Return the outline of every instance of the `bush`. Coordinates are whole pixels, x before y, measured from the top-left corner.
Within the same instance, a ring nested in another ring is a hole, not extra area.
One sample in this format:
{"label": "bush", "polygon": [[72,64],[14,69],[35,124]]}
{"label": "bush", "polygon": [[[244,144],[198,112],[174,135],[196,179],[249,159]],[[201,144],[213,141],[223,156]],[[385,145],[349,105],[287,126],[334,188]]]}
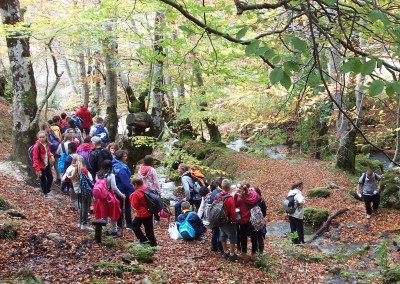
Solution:
{"label": "bush", "polygon": [[329,190],[325,187],[319,187],[321,188],[316,188],[308,190],[307,195],[307,197],[321,197],[326,198],[330,196],[330,194]]}
{"label": "bush", "polygon": [[382,185],[381,200],[381,206],[387,208],[392,208],[400,210],[400,196],[399,192],[400,188],[400,168],[396,167],[389,170],[382,176],[381,187]]}
{"label": "bush", "polygon": [[360,149],[360,151],[364,154],[368,154],[372,151],[373,147],[369,144],[365,145],[362,145]]}
{"label": "bush", "polygon": [[123,277],[123,272],[129,272],[135,274],[140,274],[144,272],[144,267],[133,262],[132,261],[131,265],[126,265],[121,263],[103,262],[96,262],[93,267],[96,273],[101,276],[106,275],[113,275],[119,277]]}
{"label": "bush", "polygon": [[323,209],[310,207],[306,207],[304,211],[304,219],[305,221],[313,226],[320,226],[328,219],[329,213],[328,211]]}
{"label": "bush", "polygon": [[355,170],[355,174],[359,176],[363,173],[367,171],[369,169],[371,169],[378,173],[383,172],[383,166],[382,162],[375,160],[371,160],[369,159],[369,155],[357,155],[356,158]]}
{"label": "bush", "polygon": [[153,258],[154,254],[157,249],[156,247],[151,247],[150,245],[146,244],[138,244],[131,248],[130,251],[136,260],[142,262],[146,263],[150,263],[153,262]]}

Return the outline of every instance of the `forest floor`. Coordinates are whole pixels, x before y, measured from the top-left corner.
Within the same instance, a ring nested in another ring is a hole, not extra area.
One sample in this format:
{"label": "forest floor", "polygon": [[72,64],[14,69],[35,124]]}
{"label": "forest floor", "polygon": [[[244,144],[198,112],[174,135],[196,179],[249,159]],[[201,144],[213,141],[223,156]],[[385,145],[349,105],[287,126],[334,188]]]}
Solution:
{"label": "forest floor", "polygon": [[[310,244],[303,246],[292,246],[288,237],[266,237],[264,262],[259,264],[238,262],[234,263],[224,260],[220,255],[209,251],[209,240],[186,242],[181,240],[173,241],[168,237],[168,223],[165,218],[154,228],[159,248],[155,253],[153,263],[143,264],[145,271],[141,274],[127,272],[117,275],[104,275],[106,270],[94,268],[94,264],[101,262],[122,263],[122,254],[129,250],[124,244],[137,241],[132,231],[124,231],[124,235],[113,242],[95,243],[92,234],[81,231],[77,225],[78,216],[67,197],[55,189],[50,198],[44,199],[38,187],[28,186],[19,176],[18,170],[7,159],[11,150],[10,140],[6,133],[0,131],[2,144],[0,155],[0,195],[27,218],[25,219],[15,218],[0,212],[0,222],[12,221],[18,228],[18,236],[13,239],[8,238],[0,240],[0,283],[6,282],[22,268],[32,271],[47,283],[133,283],[147,278],[150,282],[139,283],[355,283],[381,283],[382,279],[380,275],[382,259],[377,256],[376,249],[381,240],[395,237],[400,229],[400,211],[382,209],[370,219],[366,219],[363,204],[354,200],[349,194],[349,190],[355,188],[346,175],[334,168],[331,163],[309,159],[300,161],[278,160],[269,160],[233,152],[233,158],[243,166],[237,170],[252,173],[251,184],[260,187],[268,205],[267,222],[285,220],[286,216],[281,209],[282,200],[294,179],[301,178],[305,181],[305,193],[308,189],[335,183],[340,189],[332,190],[329,198],[307,198],[307,206],[326,208],[332,213],[343,208],[350,209],[335,219],[332,227],[348,224],[337,232],[335,241],[331,241],[329,231],[324,238],[326,242],[342,246],[343,250],[335,254],[327,254]],[[391,243],[388,247],[388,263],[399,263],[400,254]],[[0,121],[9,120],[10,106],[0,99]],[[367,244],[360,250],[348,245],[355,243]]]}

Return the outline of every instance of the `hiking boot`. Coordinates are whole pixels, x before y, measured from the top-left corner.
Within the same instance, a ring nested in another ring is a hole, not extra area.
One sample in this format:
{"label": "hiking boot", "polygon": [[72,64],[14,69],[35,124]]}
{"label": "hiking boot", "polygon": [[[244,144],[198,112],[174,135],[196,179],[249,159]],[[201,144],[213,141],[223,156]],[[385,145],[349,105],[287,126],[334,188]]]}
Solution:
{"label": "hiking boot", "polygon": [[224,253],[223,256],[225,259],[229,259],[230,255],[230,253],[228,252],[226,253]]}
{"label": "hiking boot", "polygon": [[366,214],[366,218],[369,219],[371,218],[371,215],[370,214]]}
{"label": "hiking boot", "polygon": [[234,253],[232,256],[230,253],[228,260],[231,261],[236,261],[240,259],[239,256]]}

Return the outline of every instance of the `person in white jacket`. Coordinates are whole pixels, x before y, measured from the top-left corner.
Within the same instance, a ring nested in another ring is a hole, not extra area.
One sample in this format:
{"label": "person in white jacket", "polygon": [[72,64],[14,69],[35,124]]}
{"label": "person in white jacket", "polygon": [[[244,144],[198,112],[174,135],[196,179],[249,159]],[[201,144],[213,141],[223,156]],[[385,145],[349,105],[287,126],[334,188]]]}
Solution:
{"label": "person in white jacket", "polygon": [[304,209],[305,199],[302,193],[303,187],[303,181],[300,180],[293,183],[289,192],[287,196],[291,196],[294,195],[294,199],[296,208],[295,212],[291,214],[288,214],[290,224],[291,234],[297,233],[296,238],[292,238],[292,242],[295,244],[299,244],[304,243],[304,227],[303,223],[304,213]]}

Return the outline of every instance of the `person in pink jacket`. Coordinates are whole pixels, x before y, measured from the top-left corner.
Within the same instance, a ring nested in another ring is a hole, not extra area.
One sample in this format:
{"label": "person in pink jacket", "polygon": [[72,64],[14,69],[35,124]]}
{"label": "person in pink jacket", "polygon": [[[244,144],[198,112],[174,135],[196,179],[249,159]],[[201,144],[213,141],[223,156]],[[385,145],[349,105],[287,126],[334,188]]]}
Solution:
{"label": "person in pink jacket", "polygon": [[35,169],[36,175],[40,178],[41,188],[45,198],[51,190],[52,183],[53,181],[53,177],[51,167],[54,163],[54,156],[50,150],[50,144],[47,138],[47,134],[44,130],[37,133],[38,139],[35,144],[32,150],[32,154],[33,168]]}
{"label": "person in pink jacket", "polygon": [[[144,159],[144,165],[140,166],[138,170],[138,178],[141,178],[145,187],[154,190],[161,196],[160,187],[161,189],[160,185],[156,171],[153,167],[154,161],[153,157],[150,155],[146,155]],[[154,214],[154,224],[158,224],[160,220],[160,216],[157,215],[159,214]]]}
{"label": "person in pink jacket", "polygon": [[251,215],[250,210],[256,205],[260,198],[260,197],[255,190],[249,188],[251,187],[246,183],[244,182],[237,185],[238,189],[234,196],[235,204],[236,208],[240,209],[239,214],[240,214],[239,229],[240,235],[239,239],[241,251],[242,253],[241,258],[245,260],[247,259],[247,239],[249,235],[252,245],[252,254],[256,255],[255,254],[257,250],[257,236],[252,229],[250,219]]}

